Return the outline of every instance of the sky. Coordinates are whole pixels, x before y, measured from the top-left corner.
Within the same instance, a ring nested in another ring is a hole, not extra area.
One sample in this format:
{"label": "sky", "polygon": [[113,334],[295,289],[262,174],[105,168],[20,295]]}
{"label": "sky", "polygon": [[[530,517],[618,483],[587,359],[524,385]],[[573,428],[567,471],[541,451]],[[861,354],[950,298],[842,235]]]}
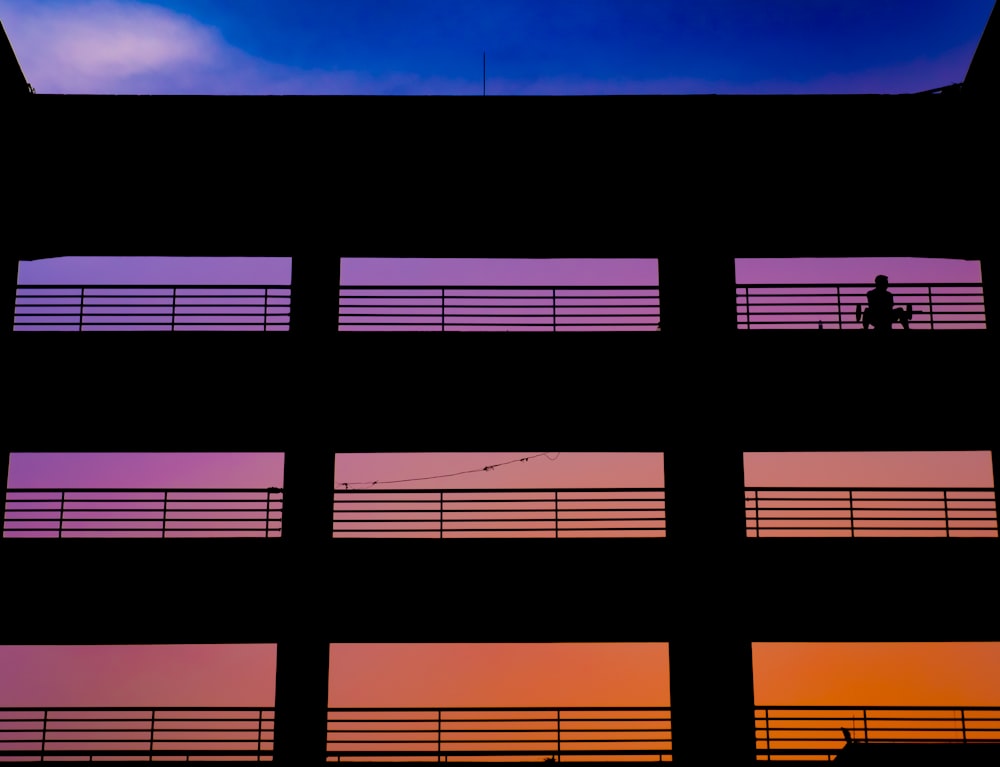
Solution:
{"label": "sky", "polygon": [[[408,330],[440,330],[440,292],[429,291],[420,298],[405,297],[401,289],[413,286],[487,287],[610,286],[629,289],[609,298],[594,291],[580,291],[576,297],[566,290],[559,309],[561,330],[593,330],[596,324],[620,330],[650,331],[659,328],[657,307],[658,265],[657,257],[517,259],[455,258],[413,258],[402,256],[380,258],[346,257],[341,259],[342,330],[359,331],[397,330],[406,321]],[[830,258],[734,258],[739,327],[761,329],[836,327],[861,328],[854,311],[877,274],[887,274],[897,304],[914,308],[913,330],[984,328],[979,253],[960,258],[857,256]],[[287,330],[290,257],[189,256],[67,256],[19,262],[19,285],[175,285],[180,286],[239,285],[238,293],[255,292],[256,298],[222,298],[217,301],[263,302],[261,291],[269,287],[268,330]],[[449,318],[449,330],[552,330],[551,293],[542,292],[525,299],[519,294],[495,294],[492,300],[503,308],[524,301],[523,308],[491,310],[484,299],[473,309],[465,298],[451,299],[462,306]],[[29,299],[25,290],[21,330],[78,329],[76,299],[54,299],[70,305],[47,317],[29,316],[30,301],[48,303],[48,297]],[[92,322],[145,322],[133,329],[170,329],[168,307],[157,316],[94,315]],[[261,330],[259,310],[244,305],[215,329]],[[189,306],[203,300],[189,296],[183,329],[206,329],[213,318],[197,312],[219,313],[227,311]],[[397,287],[391,325],[385,324],[385,291],[349,291],[348,286]],[[836,288],[766,288],[759,285],[810,285],[818,283],[846,286],[838,306]],[[939,283],[972,283],[970,287],[943,286]],[[406,302],[411,307],[407,318],[398,304]],[[582,303],[603,304],[604,308],[580,308]],[[159,298],[159,306],[169,306],[170,298]],[[504,324],[502,313],[517,325]],[[106,305],[92,311],[110,312]]]}
{"label": "sky", "polygon": [[[330,647],[329,706],[666,706],[670,704],[668,643],[462,644],[338,644]],[[244,705],[272,706],[276,648],[263,645],[85,646],[0,646],[0,706]],[[1000,643],[826,644],[766,643],[754,645],[754,682],[757,705],[1000,705]],[[333,470],[335,483],[356,486],[385,485],[405,488],[662,487],[664,462],[659,453],[588,453],[525,451],[510,453],[337,454]],[[8,488],[77,487],[262,487],[282,484],[282,456],[277,453],[11,453],[8,471]],[[747,485],[823,486],[993,486],[992,465],[988,451],[948,451],[932,453],[746,453],[743,459]]]}
{"label": "sky", "polygon": [[[382,258],[346,257],[341,260],[341,281],[343,285],[608,285],[654,286],[658,284],[657,255],[629,258],[556,258],[548,259],[416,258],[403,256]],[[210,284],[288,285],[291,277],[291,258],[279,255],[263,257],[213,256],[66,256],[19,262],[19,284]],[[734,258],[736,283],[872,283],[876,274],[887,273],[893,282],[981,282],[980,254],[969,254],[968,258],[891,257],[869,256],[765,258]]]}
{"label": "sky", "polygon": [[[337,645],[331,648],[330,706],[669,705],[669,667],[666,642],[538,645]],[[274,645],[227,645],[107,647],[0,647],[0,706],[83,705],[270,705],[273,701]],[[754,645],[754,681],[758,705],[1000,705],[1000,644],[947,643],[934,645],[764,644]],[[336,486],[447,487],[662,487],[662,456],[653,452],[588,454],[532,450],[515,453],[338,455],[333,471]],[[15,453],[9,458],[8,487],[263,488],[282,485],[282,459],[275,453],[211,454],[105,454]],[[993,486],[992,460],[987,452],[952,451],[932,453],[749,453],[743,456],[747,486]],[[485,261],[473,259],[348,259],[342,263],[343,284],[657,284],[656,259]],[[290,261],[286,258],[222,259],[207,257],[178,259],[73,257],[21,263],[19,283],[195,283],[288,284]],[[870,282],[876,273],[888,273],[894,282],[979,282],[979,263],[974,260],[857,258],[837,259],[735,259],[737,283]]]}
{"label": "sky", "polygon": [[129,0],[0,0],[0,17],[26,78],[37,93],[278,95],[346,94],[413,95],[805,94],[909,93],[962,82],[993,5],[993,0],[668,0],[496,0],[459,4],[438,0],[338,0],[167,0],[155,3]]}

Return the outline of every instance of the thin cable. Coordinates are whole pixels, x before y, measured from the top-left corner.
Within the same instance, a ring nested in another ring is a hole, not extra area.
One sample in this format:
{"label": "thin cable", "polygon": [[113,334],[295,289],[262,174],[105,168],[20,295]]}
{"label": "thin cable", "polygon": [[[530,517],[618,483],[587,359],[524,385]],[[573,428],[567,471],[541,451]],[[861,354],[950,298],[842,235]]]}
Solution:
{"label": "thin cable", "polygon": [[484,471],[492,471],[500,467],[516,463],[523,463],[543,456],[554,462],[561,455],[557,451],[552,458],[550,453],[546,452],[485,466],[479,469],[473,469],[444,474],[406,479],[388,480],[379,480],[368,482],[343,482],[339,484],[346,489],[401,483],[423,481],[447,478]]}

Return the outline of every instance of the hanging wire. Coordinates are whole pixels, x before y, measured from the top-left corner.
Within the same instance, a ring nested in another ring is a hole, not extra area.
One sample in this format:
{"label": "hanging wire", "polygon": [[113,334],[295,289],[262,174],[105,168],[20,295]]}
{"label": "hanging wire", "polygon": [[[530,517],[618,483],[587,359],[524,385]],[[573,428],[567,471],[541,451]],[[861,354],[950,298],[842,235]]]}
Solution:
{"label": "hanging wire", "polygon": [[504,466],[517,463],[523,463],[537,458],[544,457],[551,461],[559,459],[560,453],[544,452],[495,464],[487,465],[477,469],[472,469],[443,474],[405,479],[385,480],[378,480],[367,482],[346,482],[338,483],[345,489],[349,489],[410,482],[424,481],[448,478],[469,474],[492,471]]}

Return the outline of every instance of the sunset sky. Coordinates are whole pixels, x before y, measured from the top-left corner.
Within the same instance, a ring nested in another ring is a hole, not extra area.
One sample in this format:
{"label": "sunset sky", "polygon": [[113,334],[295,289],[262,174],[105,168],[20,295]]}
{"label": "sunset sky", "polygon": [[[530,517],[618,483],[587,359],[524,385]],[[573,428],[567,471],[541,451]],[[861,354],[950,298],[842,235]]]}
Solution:
{"label": "sunset sky", "polygon": [[212,0],[0,0],[0,16],[26,77],[38,93],[147,94],[270,94],[483,95],[487,95],[909,93],[962,82],[993,5],[993,0],[885,0],[875,3],[860,0],[701,0],[697,2],[617,2],[613,0],[557,0],[541,4],[527,0],[498,0],[460,5],[439,0],[395,0],[374,6],[360,0],[260,0],[251,4]]}
{"label": "sunset sky", "polygon": [[[480,645],[336,645],[331,648],[330,706],[669,706],[669,665],[666,642],[608,644]],[[115,705],[272,705],[275,655],[274,645],[192,645],[119,647],[0,647],[0,706]],[[759,705],[1000,705],[1000,644],[767,644],[754,645],[755,690]],[[663,458],[658,453],[587,453],[526,451],[517,453],[340,454],[334,467],[335,482],[356,485],[376,483],[405,488],[663,486]],[[139,454],[12,453],[7,487],[262,487],[282,484],[282,457],[275,453],[215,454],[193,453]],[[935,453],[747,453],[744,460],[747,485],[814,485],[993,486],[990,453],[951,451]]]}
{"label": "sunset sky", "polygon": [[[669,667],[666,642],[651,643],[524,645],[337,645],[331,648],[330,706],[669,705]],[[275,653],[274,646],[0,647],[0,706],[119,705],[272,705]],[[1000,644],[951,643],[937,645],[755,644],[754,677],[758,705],[1000,705]],[[335,485],[427,488],[662,487],[663,457],[656,453],[574,453],[533,449],[517,453],[339,455],[333,468]],[[106,454],[12,453],[7,487],[260,488],[283,485],[280,453],[204,454]],[[747,486],[993,486],[992,462],[989,452],[949,451],[934,453],[749,453],[743,456]],[[484,261],[473,259],[356,259],[343,261],[343,284],[657,284],[657,263],[654,258]],[[21,263],[19,283],[211,283],[288,284],[290,263],[288,258],[65,258]],[[979,282],[979,264],[976,260],[851,258],[823,259],[736,259],[736,282],[870,282],[876,273],[890,274],[893,281]]]}

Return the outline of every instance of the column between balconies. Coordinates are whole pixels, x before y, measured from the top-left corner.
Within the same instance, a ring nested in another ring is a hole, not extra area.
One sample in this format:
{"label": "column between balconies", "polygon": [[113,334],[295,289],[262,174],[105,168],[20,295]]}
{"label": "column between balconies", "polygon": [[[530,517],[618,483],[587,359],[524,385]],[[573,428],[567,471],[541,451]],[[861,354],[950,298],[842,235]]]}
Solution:
{"label": "column between balconies", "polygon": [[276,664],[274,746],[276,764],[297,767],[324,764],[326,756],[329,656],[329,637],[316,634],[315,626],[325,623],[316,620],[315,608],[308,596],[321,593],[326,584],[313,582],[323,569],[321,560],[331,535],[332,516],[330,511],[333,488],[334,452],[316,441],[315,435],[303,428],[301,442],[285,452],[282,545],[285,549],[282,561],[288,568],[295,564],[295,572],[282,574],[287,591],[294,589],[299,593],[287,593],[278,630]]}
{"label": "column between balconies", "polygon": [[340,278],[340,257],[319,252],[308,254],[299,254],[291,257],[291,290],[289,330],[301,336],[320,338],[336,331],[338,321]]}
{"label": "column between balconies", "polygon": [[752,643],[741,618],[746,573],[741,572],[740,557],[746,542],[742,458],[733,385],[737,380],[737,362],[732,354],[736,322],[734,301],[735,267],[731,259],[694,255],[659,259],[663,330],[669,334],[662,344],[665,405],[662,412],[670,414],[663,423],[665,502],[672,574],[667,590],[670,613],[670,676],[674,758],[678,765],[745,764],[754,759]]}

